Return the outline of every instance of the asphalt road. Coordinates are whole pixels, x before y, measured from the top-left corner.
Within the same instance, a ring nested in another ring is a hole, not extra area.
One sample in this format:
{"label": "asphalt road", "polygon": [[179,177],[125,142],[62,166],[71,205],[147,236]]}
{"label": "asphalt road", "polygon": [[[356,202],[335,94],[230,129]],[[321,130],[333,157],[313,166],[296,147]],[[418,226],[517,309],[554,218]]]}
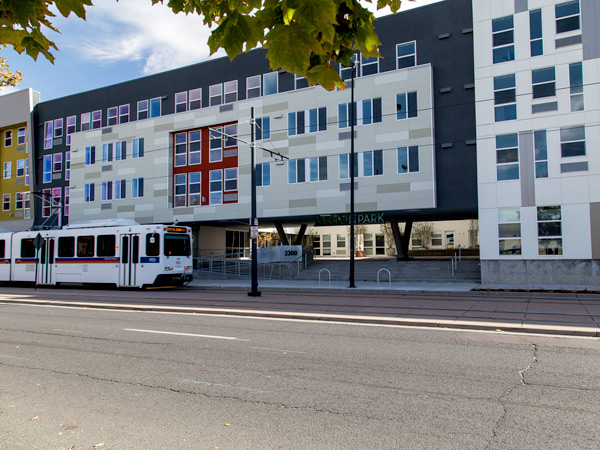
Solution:
{"label": "asphalt road", "polygon": [[555,337],[498,333],[201,315],[101,310],[8,304],[0,304],[0,448],[5,449],[235,449],[402,449],[410,448],[503,449],[600,448],[600,426],[597,415],[600,400],[600,341],[596,338]]}

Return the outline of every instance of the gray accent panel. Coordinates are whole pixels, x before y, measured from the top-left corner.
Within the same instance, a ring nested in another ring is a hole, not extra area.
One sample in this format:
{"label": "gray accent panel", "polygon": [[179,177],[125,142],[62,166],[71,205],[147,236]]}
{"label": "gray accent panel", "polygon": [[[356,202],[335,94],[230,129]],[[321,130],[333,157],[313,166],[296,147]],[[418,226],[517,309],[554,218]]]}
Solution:
{"label": "gray accent panel", "polygon": [[154,198],[161,197],[167,197],[168,195],[168,191],[165,189],[160,189],[162,190],[157,190],[153,191],[153,196]]}
{"label": "gray accent panel", "polygon": [[590,203],[590,210],[591,232],[591,239],[592,259],[600,259],[600,203],[596,202],[594,203]]}
{"label": "gray accent panel", "polygon": [[57,139],[53,139],[53,145],[62,145],[63,141],[62,138],[55,138]]}
{"label": "gray accent panel", "polygon": [[117,212],[134,212],[135,210],[135,206],[133,205],[125,205],[121,206],[118,206],[117,208]]}
{"label": "gray accent panel", "polygon": [[155,125],[154,128],[154,132],[157,133],[163,132],[166,131],[168,132],[174,130],[174,125],[172,120],[171,122],[159,125]]}
{"label": "gray accent panel", "polygon": [[52,180],[60,180],[62,178],[62,174],[60,173],[53,173],[52,178]]}
{"label": "gray accent panel", "polygon": [[289,203],[289,207],[291,208],[312,207],[316,207],[317,203],[315,198],[310,198],[308,199],[290,200]]}
{"label": "gray accent panel", "polygon": [[18,146],[17,148],[17,152],[21,152],[25,151],[25,146]]}
{"label": "gray accent panel", "polygon": [[379,185],[377,187],[377,194],[393,193],[410,192],[410,183],[399,183],[395,184]]}
{"label": "gray accent panel", "polygon": [[[351,132],[349,131],[347,132],[343,132],[339,133],[339,140],[346,140],[351,138]],[[356,139],[357,135],[357,131],[354,132],[354,136]]]}
{"label": "gray accent panel", "polygon": [[[340,192],[345,191],[350,191],[350,186],[351,188],[350,182],[346,182],[344,183],[340,183]],[[354,189],[357,190],[358,188],[358,182],[355,181],[354,185]]]}
{"label": "gray accent panel", "polygon": [[581,34],[576,36],[568,37],[569,38],[557,39],[555,42],[555,47],[556,49],[568,46],[580,44],[582,43],[582,38]]}
{"label": "gray accent panel", "polygon": [[557,111],[558,109],[558,103],[556,102],[549,102],[551,103],[536,104],[532,105],[532,112],[533,114],[537,113],[553,111]]}
{"label": "gray accent panel", "polygon": [[573,163],[565,163],[561,164],[561,173],[577,172],[582,171],[588,171],[588,162],[577,162]]}
{"label": "gray accent panel", "polygon": [[270,105],[265,106],[264,105],[262,109],[264,115],[269,113],[285,111],[289,109],[288,104],[288,102],[281,102],[283,103],[278,103]]}
{"label": "gray accent panel", "polygon": [[309,134],[305,135],[299,135],[299,137],[290,137],[289,141],[289,147],[292,147],[306,145],[315,145],[317,141],[317,139],[316,134]]}
{"label": "gray accent panel", "polygon": [[409,139],[412,139],[427,138],[432,136],[433,130],[430,128],[423,128],[421,129],[413,129],[409,130]]}
{"label": "gray accent panel", "polygon": [[223,155],[225,157],[233,157],[237,156],[238,152],[238,150],[236,149],[231,150],[231,149],[229,150],[224,150]]}
{"label": "gray accent panel", "polygon": [[519,133],[519,150],[520,172],[521,196],[521,206],[526,207],[535,206],[535,195],[534,156],[533,133],[529,131]]}
{"label": "gray accent panel", "polygon": [[112,204],[110,203],[104,203],[102,204],[101,205],[101,210],[105,210],[112,209]]}
{"label": "gray accent panel", "polygon": [[85,180],[91,180],[96,179],[101,177],[101,172],[91,172],[85,174],[84,177]]}
{"label": "gray accent panel", "polygon": [[17,179],[16,182],[17,186],[18,185],[24,184],[24,179]]}
{"label": "gray accent panel", "polygon": [[112,165],[104,165],[106,166],[102,166],[102,172],[112,171],[113,169]]}
{"label": "gray accent panel", "polygon": [[223,199],[223,201],[237,201],[238,199],[238,195],[237,193],[234,193],[230,194],[224,194]]}
{"label": "gray accent panel", "polygon": [[105,135],[103,134],[108,134],[112,133],[112,127],[107,127],[102,129],[102,134]]}
{"label": "gray accent panel", "polygon": [[518,13],[523,12],[528,10],[528,0],[515,0],[514,4],[515,8],[515,13]]}
{"label": "gray accent panel", "polygon": [[583,47],[583,59],[587,60],[596,58],[600,58],[600,31],[597,24],[600,23],[600,6],[597,0],[581,0],[582,39]]}
{"label": "gray accent panel", "polygon": [[14,216],[17,217],[23,217],[23,213],[22,211],[18,211],[14,213]]}
{"label": "gray accent panel", "polygon": [[228,104],[220,106],[219,111],[222,112],[233,111],[233,104]]}

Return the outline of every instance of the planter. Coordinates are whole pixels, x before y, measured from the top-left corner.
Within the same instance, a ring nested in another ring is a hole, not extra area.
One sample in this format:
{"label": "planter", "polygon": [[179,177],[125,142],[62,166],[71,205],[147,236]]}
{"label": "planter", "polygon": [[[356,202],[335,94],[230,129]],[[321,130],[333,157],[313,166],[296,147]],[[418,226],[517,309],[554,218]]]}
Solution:
{"label": "planter", "polygon": [[366,255],[365,251],[363,250],[359,250],[357,251],[356,252],[356,257],[365,257]]}
{"label": "planter", "polygon": [[389,256],[396,256],[397,254],[396,248],[392,248],[394,247],[390,248],[386,248],[386,255]]}

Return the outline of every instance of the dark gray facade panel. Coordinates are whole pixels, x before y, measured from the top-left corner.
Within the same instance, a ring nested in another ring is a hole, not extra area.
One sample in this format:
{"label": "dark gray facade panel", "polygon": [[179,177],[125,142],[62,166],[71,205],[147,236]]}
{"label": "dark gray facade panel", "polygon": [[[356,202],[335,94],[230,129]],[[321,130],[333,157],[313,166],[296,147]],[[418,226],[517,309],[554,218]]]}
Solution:
{"label": "dark gray facade panel", "polygon": [[529,131],[519,133],[519,149],[520,171],[521,197],[521,206],[526,207],[535,206],[535,180],[533,133]]}
{"label": "dark gray facade panel", "polygon": [[581,0],[582,39],[583,47],[583,59],[587,60],[596,58],[600,58],[600,31],[597,26],[600,22],[600,6],[597,0]]}
{"label": "dark gray facade panel", "polygon": [[581,44],[582,42],[582,38],[581,34],[576,36],[569,37],[567,38],[557,39],[555,42],[555,47],[556,49],[568,46]]}
{"label": "dark gray facade panel", "polygon": [[518,13],[523,12],[528,10],[528,0],[515,0],[515,13]]}
{"label": "dark gray facade panel", "polygon": [[561,173],[577,172],[582,171],[588,171],[588,162],[586,161],[587,162],[565,163],[561,164]]}
{"label": "dark gray facade panel", "polygon": [[600,203],[594,202],[590,204],[590,216],[591,235],[592,259],[600,260]]}

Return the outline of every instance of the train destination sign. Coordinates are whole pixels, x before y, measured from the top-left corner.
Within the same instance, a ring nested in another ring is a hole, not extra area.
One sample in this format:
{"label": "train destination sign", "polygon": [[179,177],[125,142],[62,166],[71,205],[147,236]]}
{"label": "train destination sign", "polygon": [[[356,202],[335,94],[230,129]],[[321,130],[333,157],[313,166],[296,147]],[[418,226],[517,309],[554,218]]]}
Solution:
{"label": "train destination sign", "polygon": [[[325,226],[346,225],[350,225],[350,214],[333,214],[331,215],[322,215],[314,217],[315,222],[314,226]],[[380,212],[375,213],[355,213],[355,224],[385,224],[384,213]]]}

